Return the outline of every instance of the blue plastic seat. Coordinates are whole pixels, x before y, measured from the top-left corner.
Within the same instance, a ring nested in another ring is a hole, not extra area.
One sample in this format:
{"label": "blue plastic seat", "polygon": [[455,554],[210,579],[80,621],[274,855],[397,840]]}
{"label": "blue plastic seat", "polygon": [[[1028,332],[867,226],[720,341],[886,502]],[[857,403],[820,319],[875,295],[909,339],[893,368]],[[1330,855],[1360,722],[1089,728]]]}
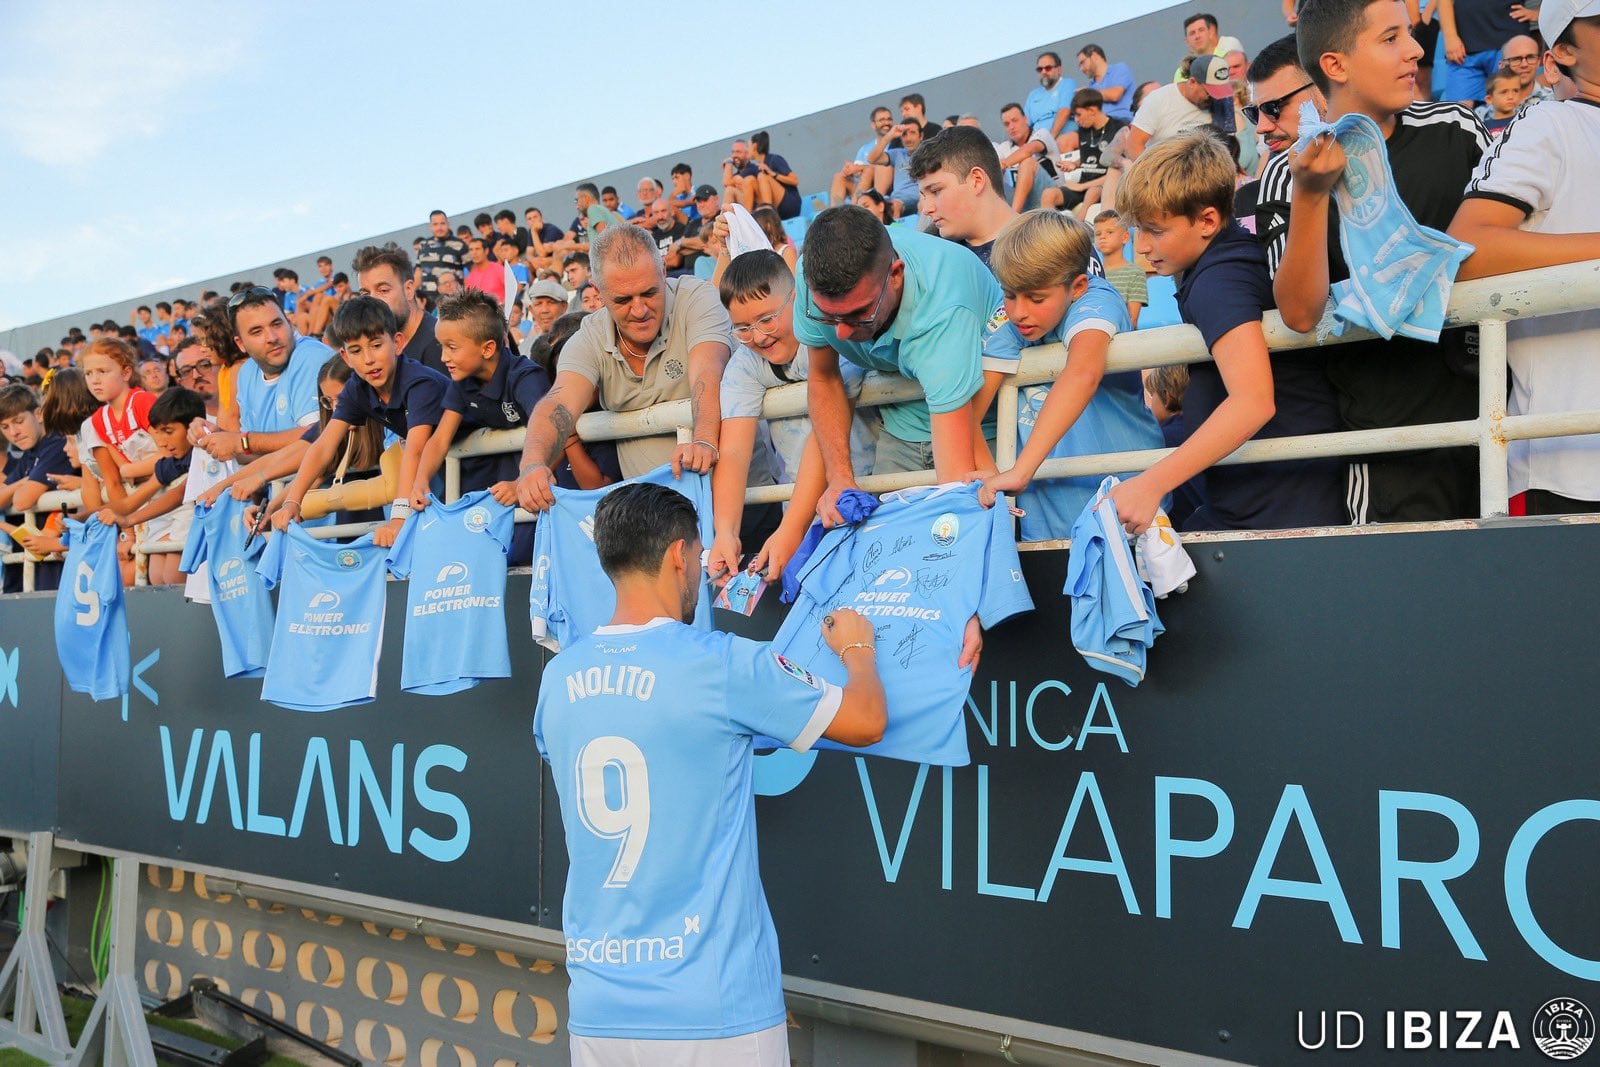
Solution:
{"label": "blue plastic seat", "polygon": [[695,260],[694,271],[696,277],[705,280],[710,280],[715,270],[715,257],[707,255],[703,255]]}
{"label": "blue plastic seat", "polygon": [[809,220],[803,215],[798,217],[784,220],[782,224],[784,231],[797,248],[802,245],[805,233],[809,225]]}
{"label": "blue plastic seat", "polygon": [[1153,328],[1178,324],[1182,321],[1176,301],[1176,281],[1171,277],[1155,275],[1147,277],[1147,284],[1149,303],[1140,311],[1138,329]]}

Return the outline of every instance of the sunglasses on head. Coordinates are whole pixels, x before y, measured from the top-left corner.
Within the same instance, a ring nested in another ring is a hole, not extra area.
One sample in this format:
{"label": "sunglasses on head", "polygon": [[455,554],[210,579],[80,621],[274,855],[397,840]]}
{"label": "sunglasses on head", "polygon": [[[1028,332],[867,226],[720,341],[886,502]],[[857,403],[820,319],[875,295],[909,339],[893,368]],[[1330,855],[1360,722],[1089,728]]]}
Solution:
{"label": "sunglasses on head", "polygon": [[1256,125],[1263,114],[1274,122],[1278,122],[1289,100],[1300,93],[1313,86],[1313,82],[1309,82],[1296,89],[1277,98],[1256,104],[1246,105],[1240,109],[1246,120],[1252,125]]}
{"label": "sunglasses on head", "polygon": [[249,304],[264,302],[269,300],[277,305],[278,299],[273,290],[260,286],[255,286],[240,290],[227,301],[226,309],[230,322],[235,317],[238,310]]}

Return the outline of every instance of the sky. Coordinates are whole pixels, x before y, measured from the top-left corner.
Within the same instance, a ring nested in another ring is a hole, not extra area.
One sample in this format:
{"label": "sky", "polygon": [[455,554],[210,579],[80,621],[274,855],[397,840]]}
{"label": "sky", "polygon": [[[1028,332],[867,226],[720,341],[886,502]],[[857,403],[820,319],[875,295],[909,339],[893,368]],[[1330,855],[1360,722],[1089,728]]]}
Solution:
{"label": "sky", "polygon": [[[740,0],[701,0],[677,15],[658,4],[509,2],[203,5],[122,0],[76,0],[68,4],[0,0],[0,39],[8,43],[0,88],[0,331],[412,225],[427,206],[457,211],[510,198],[957,70],[1106,25],[1105,7],[1080,0],[1031,7],[1028,19],[975,17],[971,0],[922,0],[912,8],[817,0],[782,7]],[[1123,0],[1115,22],[1167,7],[1172,0]],[[786,13],[782,32],[758,21],[767,10]]]}

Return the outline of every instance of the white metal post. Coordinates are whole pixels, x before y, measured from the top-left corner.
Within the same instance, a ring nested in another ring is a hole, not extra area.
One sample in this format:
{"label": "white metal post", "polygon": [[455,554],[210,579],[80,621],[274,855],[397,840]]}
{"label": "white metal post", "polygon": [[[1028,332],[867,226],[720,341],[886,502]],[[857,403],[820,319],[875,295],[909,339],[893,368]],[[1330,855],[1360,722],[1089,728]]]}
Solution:
{"label": "white metal post", "polygon": [[69,1067],[98,1063],[105,1067],[157,1067],[144,1015],[135,972],[135,948],[138,931],[138,886],[139,864],[135,859],[113,858],[111,936],[108,975],[69,1062]]}
{"label": "white metal post", "polygon": [[1507,452],[1507,440],[1503,433],[1502,422],[1506,415],[1507,339],[1505,319],[1486,319],[1479,322],[1478,370],[1479,376],[1479,434],[1478,438],[1480,495],[1480,513],[1483,518],[1507,515],[1509,491]]}
{"label": "white metal post", "polygon": [[46,832],[28,835],[28,864],[24,884],[26,900],[20,935],[0,973],[0,1047],[11,1046],[52,1063],[59,1063],[72,1051],[49,957],[45,926],[52,866],[53,836]]}

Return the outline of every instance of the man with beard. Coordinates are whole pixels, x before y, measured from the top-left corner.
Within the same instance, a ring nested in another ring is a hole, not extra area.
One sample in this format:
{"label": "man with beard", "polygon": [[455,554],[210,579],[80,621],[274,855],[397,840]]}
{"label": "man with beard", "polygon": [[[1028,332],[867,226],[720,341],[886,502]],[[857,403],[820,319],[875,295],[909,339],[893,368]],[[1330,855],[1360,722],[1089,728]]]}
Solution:
{"label": "man with beard", "polygon": [[591,267],[605,307],[589,316],[563,349],[554,384],[530,417],[518,485],[519,502],[530,511],[544,511],[553,504],[554,467],[574,433],[576,422],[597,397],[604,411],[632,411],[670,400],[688,399],[691,404],[692,442],[678,446],[670,435],[618,441],[621,472],[630,479],[670,461],[676,471],[708,472],[717,460],[720,425],[720,379],[731,350],[731,324],[714,287],[698,278],[666,278],[659,249],[648,231],[636,226],[609,227],[594,239]]}
{"label": "man with beard", "polygon": [[438,293],[438,275],[444,271],[452,271],[458,279],[464,275],[467,252],[465,241],[451,233],[448,218],[444,211],[435,209],[430,215],[429,221],[431,236],[423,241],[419,249],[416,279],[421,291],[430,297]]}
{"label": "man with beard", "polygon": [[352,263],[352,271],[356,274],[360,292],[378,298],[390,308],[397,325],[397,340],[402,356],[444,373],[440,344],[435,337],[436,317],[425,310],[418,298],[417,287],[409,258],[399,246],[391,242],[381,247],[368,245],[358,251]]}
{"label": "man with beard", "polygon": [[205,420],[196,420],[190,431],[193,442],[217,460],[233,459],[245,453],[262,457],[299,439],[307,426],[317,423],[319,406],[317,378],[321,367],[335,353],[318,339],[297,334],[283,312],[272,289],[256,286],[240,290],[229,299],[226,309],[236,345],[250,358],[238,370],[232,403],[239,432],[221,431]]}

